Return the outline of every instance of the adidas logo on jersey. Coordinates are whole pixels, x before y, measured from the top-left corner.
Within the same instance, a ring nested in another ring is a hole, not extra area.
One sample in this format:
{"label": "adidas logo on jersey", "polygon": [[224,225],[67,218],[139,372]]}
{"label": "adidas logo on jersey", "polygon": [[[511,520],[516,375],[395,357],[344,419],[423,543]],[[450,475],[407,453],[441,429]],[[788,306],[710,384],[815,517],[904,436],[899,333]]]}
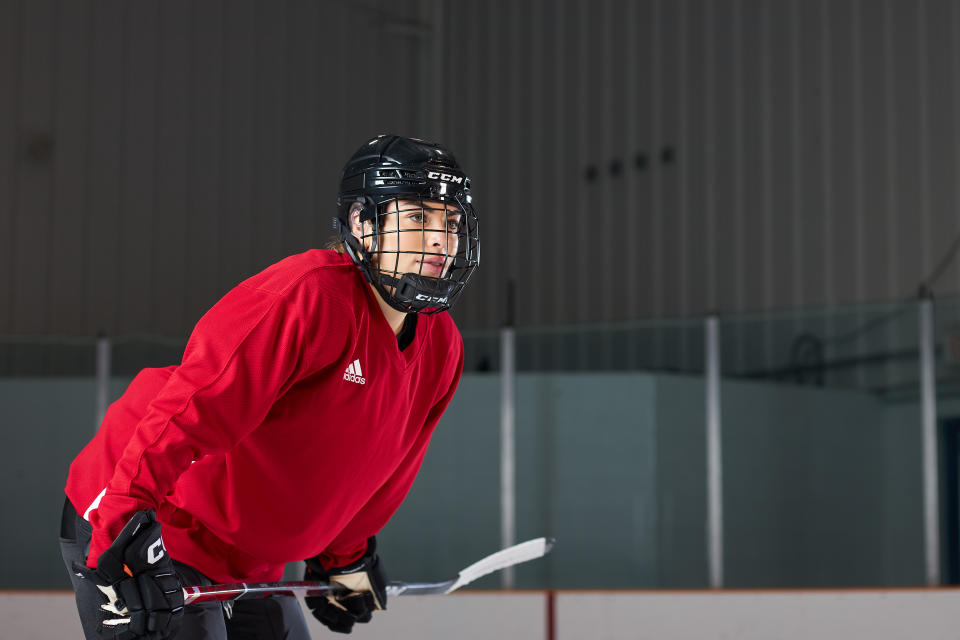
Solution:
{"label": "adidas logo on jersey", "polygon": [[343,377],[344,380],[364,385],[366,381],[362,373],[361,367],[359,359],[357,359],[347,367]]}

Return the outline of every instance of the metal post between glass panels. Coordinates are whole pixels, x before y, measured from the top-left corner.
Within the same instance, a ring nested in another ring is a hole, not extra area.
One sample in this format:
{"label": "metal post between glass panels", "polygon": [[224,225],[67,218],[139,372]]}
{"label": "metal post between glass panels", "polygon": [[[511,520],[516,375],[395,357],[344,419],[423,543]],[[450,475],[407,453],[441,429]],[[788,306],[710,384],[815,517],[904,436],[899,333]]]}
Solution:
{"label": "metal post between glass panels", "polygon": [[[501,329],[501,449],[500,453],[501,483],[501,547],[505,548],[515,544],[516,529],[515,522],[515,356],[515,330],[509,326]],[[514,585],[514,569],[510,567],[502,571],[502,588],[511,589]]]}
{"label": "metal post between glass panels", "polygon": [[938,466],[936,419],[935,370],[933,312],[933,300],[925,291],[919,302],[920,365],[922,431],[924,512],[925,556],[926,581],[929,586],[940,585]]}
{"label": "metal post between glass panels", "polygon": [[109,402],[109,384],[111,373],[111,340],[106,337],[98,337],[96,344],[96,410],[94,432],[98,430],[104,418]]}
{"label": "metal post between glass panels", "polygon": [[716,315],[707,317],[705,321],[706,408],[708,524],[707,529],[707,542],[710,588],[719,588],[723,586],[723,516],[722,483],[721,415],[720,376],[719,319]]}

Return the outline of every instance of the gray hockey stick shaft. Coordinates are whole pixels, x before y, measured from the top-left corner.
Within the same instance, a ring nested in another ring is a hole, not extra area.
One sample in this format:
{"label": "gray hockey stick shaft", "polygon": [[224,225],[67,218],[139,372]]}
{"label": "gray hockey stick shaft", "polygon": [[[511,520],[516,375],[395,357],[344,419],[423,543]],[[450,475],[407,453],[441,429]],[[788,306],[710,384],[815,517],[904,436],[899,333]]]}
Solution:
{"label": "gray hockey stick shaft", "polygon": [[[551,551],[555,543],[555,539],[537,538],[504,549],[484,558],[460,571],[456,577],[440,582],[392,582],[387,585],[387,596],[445,594],[456,590],[483,576],[517,564],[542,557]],[[189,586],[183,588],[185,605],[214,601],[227,601],[265,597],[280,594],[307,593],[311,595],[336,590],[336,586],[323,582],[295,581],[286,582],[218,584],[203,586]]]}

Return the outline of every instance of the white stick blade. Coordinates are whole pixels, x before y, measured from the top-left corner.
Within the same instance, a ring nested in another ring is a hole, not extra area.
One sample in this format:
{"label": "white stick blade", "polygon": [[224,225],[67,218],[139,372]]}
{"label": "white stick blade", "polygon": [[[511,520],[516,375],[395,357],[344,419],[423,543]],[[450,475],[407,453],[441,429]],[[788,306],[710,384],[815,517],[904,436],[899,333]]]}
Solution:
{"label": "white stick blade", "polygon": [[530,540],[501,550],[480,560],[461,571],[457,580],[445,593],[449,593],[472,582],[481,577],[514,565],[542,557],[551,551],[555,540],[542,537]]}

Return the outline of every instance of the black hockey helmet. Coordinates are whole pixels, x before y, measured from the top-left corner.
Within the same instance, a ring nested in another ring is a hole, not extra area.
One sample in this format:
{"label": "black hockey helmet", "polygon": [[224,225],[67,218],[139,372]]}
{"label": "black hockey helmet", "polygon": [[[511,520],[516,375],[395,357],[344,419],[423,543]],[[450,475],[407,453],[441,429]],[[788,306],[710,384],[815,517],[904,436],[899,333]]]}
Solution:
{"label": "black hockey helmet", "polygon": [[[381,135],[365,143],[346,164],[341,175],[338,197],[338,213],[335,224],[345,250],[367,279],[393,308],[406,312],[434,313],[450,309],[479,263],[478,221],[472,202],[469,179],[449,150],[439,144],[393,135]],[[437,275],[425,275],[421,261],[416,272],[399,272],[399,261],[402,254],[421,256],[430,253],[443,260],[442,272]],[[428,210],[446,210],[446,220],[453,220],[443,229],[432,229],[425,226],[426,215],[420,215],[419,228],[406,221],[401,228],[401,211],[407,216],[412,208],[423,212],[425,203]],[[425,241],[428,233],[442,232],[446,242],[440,254],[428,251]],[[371,222],[359,238],[352,233],[351,216],[356,213],[361,223]],[[401,234],[419,233],[419,249],[411,250],[410,236],[405,236],[407,248],[401,252]],[[387,234],[397,234],[391,242],[384,243]]]}

